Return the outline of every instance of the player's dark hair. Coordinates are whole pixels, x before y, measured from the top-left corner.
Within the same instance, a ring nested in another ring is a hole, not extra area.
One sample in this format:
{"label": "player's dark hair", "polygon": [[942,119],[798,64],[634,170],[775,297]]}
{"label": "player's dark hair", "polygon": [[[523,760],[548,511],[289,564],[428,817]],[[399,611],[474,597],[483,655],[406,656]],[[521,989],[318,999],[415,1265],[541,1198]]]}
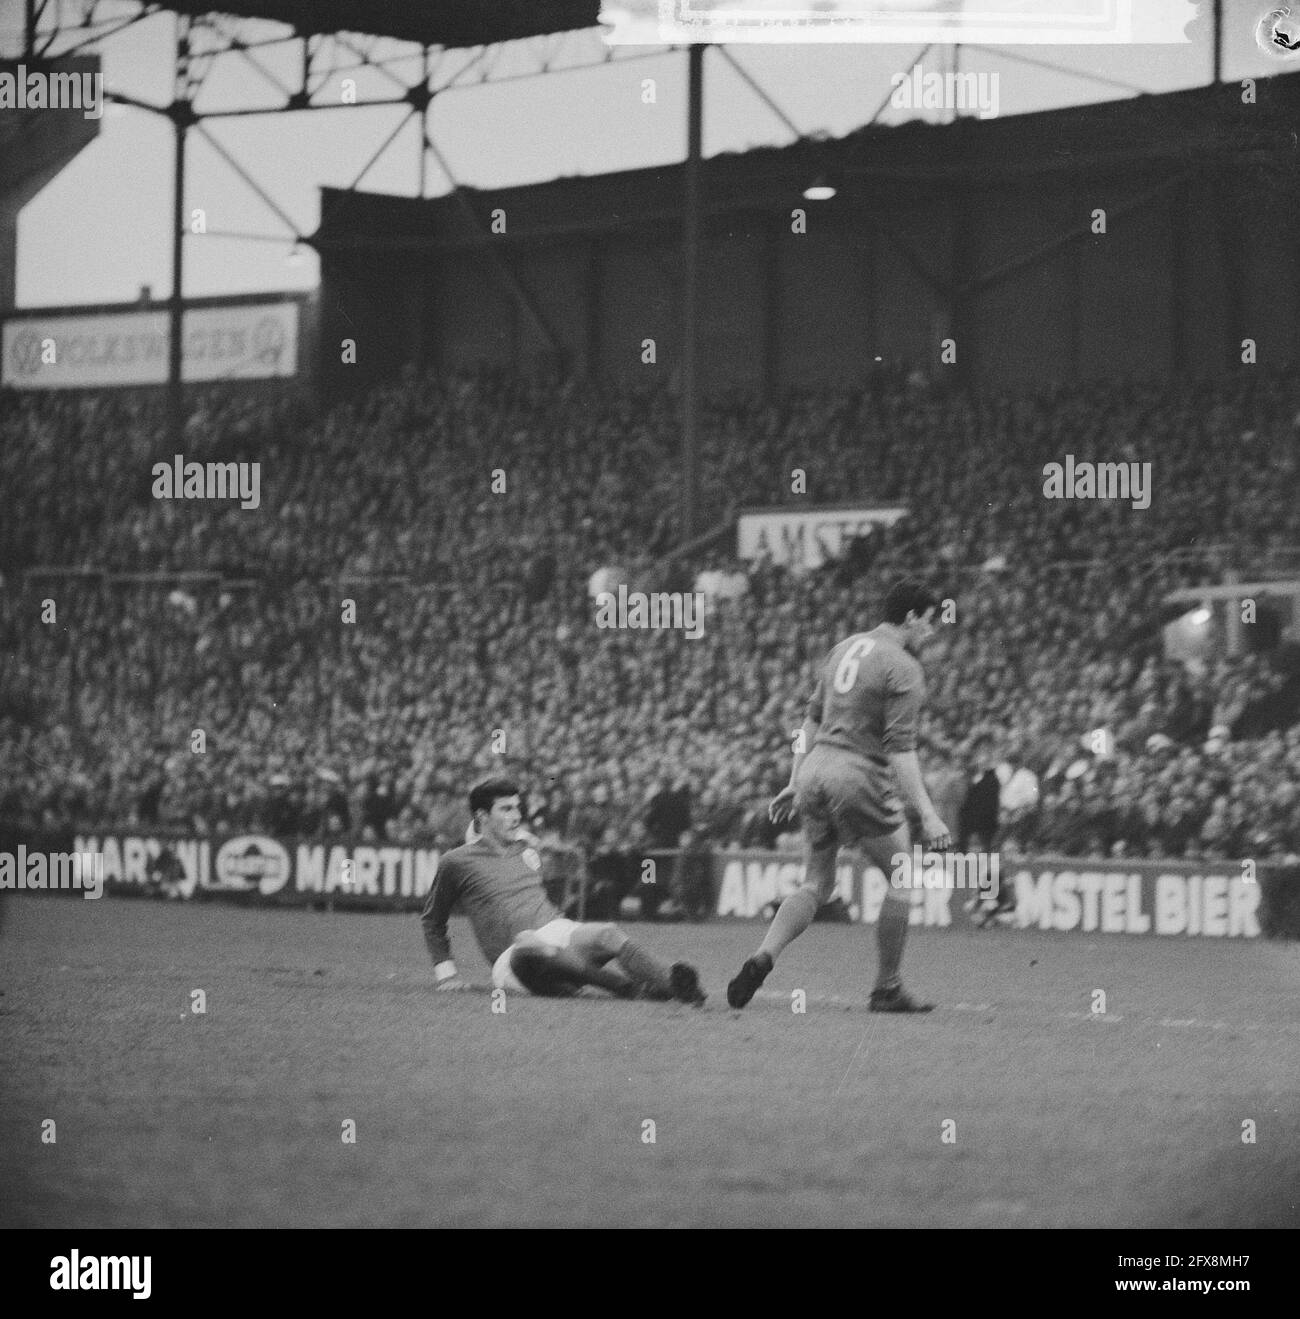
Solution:
{"label": "player's dark hair", "polygon": [[492,777],[478,783],[471,790],[469,796],[469,805],[472,816],[481,810],[490,811],[498,799],[520,795],[520,788],[512,781],[503,777]]}
{"label": "player's dark hair", "polygon": [[921,618],[931,608],[938,609],[941,603],[939,597],[917,579],[900,579],[891,586],[885,598],[884,615],[887,622],[894,625],[902,625],[910,612]]}

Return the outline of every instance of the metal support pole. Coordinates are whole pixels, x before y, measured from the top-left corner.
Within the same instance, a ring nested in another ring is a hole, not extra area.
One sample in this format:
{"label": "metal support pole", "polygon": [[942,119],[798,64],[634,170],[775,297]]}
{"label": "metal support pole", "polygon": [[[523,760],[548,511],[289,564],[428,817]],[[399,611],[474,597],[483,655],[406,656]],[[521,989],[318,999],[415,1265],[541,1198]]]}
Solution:
{"label": "metal support pole", "polygon": [[1222,0],[1214,0],[1213,11],[1213,84],[1217,86],[1222,80],[1222,49],[1223,27],[1223,9]]}
{"label": "metal support pole", "polygon": [[185,158],[186,135],[191,105],[182,93],[183,81],[188,72],[189,38],[188,20],[178,16],[177,51],[177,94],[172,106],[174,133],[174,161],[172,227],[172,285],[169,306],[169,355],[167,401],[168,432],[174,454],[182,452],[183,434],[182,366],[183,348],[183,265]]}
{"label": "metal support pole", "polygon": [[36,0],[26,0],[25,9],[24,50],[26,59],[33,59],[36,55],[36,39],[37,19]]}
{"label": "metal support pole", "polygon": [[688,148],[684,174],[683,281],[681,383],[682,462],[683,468],[681,543],[689,542],[696,534],[698,402],[696,368],[698,285],[700,253],[700,169],[702,141],[704,44],[692,43],[688,48]]}
{"label": "metal support pole", "polygon": [[[428,146],[428,130],[431,101],[420,110],[417,173],[417,196],[423,199],[425,195]],[[429,62],[429,47],[425,46],[422,49],[422,65],[425,89],[427,90],[430,77]]]}

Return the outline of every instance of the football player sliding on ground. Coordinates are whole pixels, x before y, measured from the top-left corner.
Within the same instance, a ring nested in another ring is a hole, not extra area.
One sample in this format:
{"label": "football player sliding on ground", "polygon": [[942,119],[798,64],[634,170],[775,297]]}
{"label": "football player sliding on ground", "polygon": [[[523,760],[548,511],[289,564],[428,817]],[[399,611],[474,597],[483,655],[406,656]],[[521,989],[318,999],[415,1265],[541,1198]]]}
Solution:
{"label": "football player sliding on ground", "polygon": [[919,815],[926,850],[945,850],[951,845],[947,828],[935,811],[924,784],[915,747],[925,684],[917,654],[932,635],[938,599],[917,582],[896,582],[885,599],[885,622],[871,631],[852,635],[833,647],[818,676],[797,747],[789,783],[770,804],[769,815],[777,824],[798,813],[804,837],[805,873],[803,882],[780,906],[763,941],[727,987],[729,1006],[744,1008],[767,977],[781,951],[811,924],[818,909],[833,895],[838,848],[856,844],[885,875],[901,881],[887,886],[877,922],[878,976],[868,1004],[873,1012],[923,1012],[934,1006],[915,1002],[901,986],[900,970],[911,910],[911,840],[898,790]]}
{"label": "football player sliding on ground", "polygon": [[676,1000],[698,1006],[706,1000],[695,968],[684,961],[666,965],[612,923],[579,923],[563,918],[547,898],[540,879],[540,859],[529,838],[519,836],[522,816],[519,788],[506,778],[491,778],[475,786],[468,797],[477,838],[444,854],[420,916],[425,940],[433,961],[438,990],[465,989],[450,954],[447,925],[454,908],[468,916],[478,944],[490,966],[493,986],[510,992],[552,997],[570,997],[590,985],[620,997]]}

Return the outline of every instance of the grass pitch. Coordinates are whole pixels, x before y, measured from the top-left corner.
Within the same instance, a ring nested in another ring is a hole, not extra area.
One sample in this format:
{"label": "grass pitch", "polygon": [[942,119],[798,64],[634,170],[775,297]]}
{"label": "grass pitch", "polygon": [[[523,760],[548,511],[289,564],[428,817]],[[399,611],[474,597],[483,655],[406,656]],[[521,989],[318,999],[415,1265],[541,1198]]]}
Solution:
{"label": "grass pitch", "polygon": [[[695,960],[711,996],[705,1009],[595,998],[561,1001],[513,998],[496,1014],[488,991],[436,995],[416,917],[274,910],[19,894],[5,905],[0,956],[0,1226],[166,1226],[1300,1226],[1300,944],[913,929],[904,969],[908,987],[941,1005],[927,1017],[871,1016],[865,1008],[876,958],[871,928],[817,924],[789,950],[755,1001],[741,1014],[725,1007],[725,983],[762,934],[759,923],[628,926],[661,955]],[[486,987],[487,970],[461,921],[451,934],[461,971]],[[55,1144],[41,1142],[44,1120],[55,1120]]]}

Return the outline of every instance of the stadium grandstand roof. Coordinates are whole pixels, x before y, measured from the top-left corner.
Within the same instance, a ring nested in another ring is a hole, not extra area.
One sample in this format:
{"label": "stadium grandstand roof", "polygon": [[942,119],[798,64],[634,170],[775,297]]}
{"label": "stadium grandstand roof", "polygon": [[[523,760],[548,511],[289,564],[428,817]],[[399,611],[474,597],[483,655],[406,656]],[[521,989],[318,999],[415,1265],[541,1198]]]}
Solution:
{"label": "stadium grandstand roof", "polygon": [[600,0],[428,0],[414,5],[408,0],[316,0],[230,0],[215,6],[211,0],[170,0],[164,8],[194,16],[216,11],[240,17],[283,22],[305,35],[351,31],[415,42],[429,47],[454,48],[472,47],[598,26]]}

